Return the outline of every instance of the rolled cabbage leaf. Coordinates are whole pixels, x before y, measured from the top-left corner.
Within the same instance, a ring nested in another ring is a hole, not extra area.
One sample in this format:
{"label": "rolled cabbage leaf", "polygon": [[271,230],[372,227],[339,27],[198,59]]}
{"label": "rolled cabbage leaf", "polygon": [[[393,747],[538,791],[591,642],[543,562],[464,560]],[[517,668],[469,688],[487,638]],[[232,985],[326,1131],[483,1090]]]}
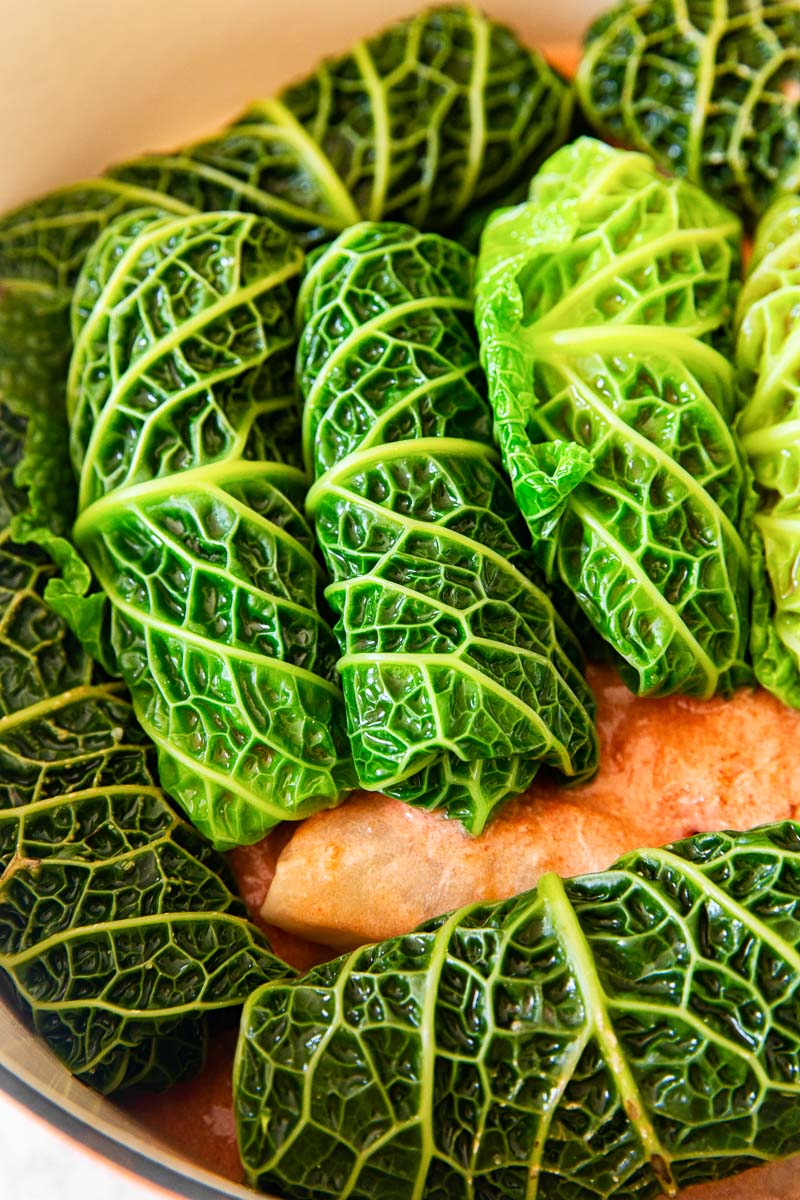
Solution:
{"label": "rolled cabbage leaf", "polygon": [[253,994],[245,1007],[235,1070],[235,1103],[240,1151],[251,1183],[295,1200],[402,1200],[507,1197],[523,1200],[651,1200],[800,1151],[800,1036],[797,1019],[800,955],[800,825],[787,823],[740,834],[710,832],[661,849],[634,851],[603,872],[564,881],[550,873],[535,890],[499,903],[478,903],[426,923],[413,933],[359,949],[296,980],[272,982]]}
{"label": "rolled cabbage leaf", "polygon": [[754,666],[758,680],[788,704],[800,709],[800,429],[800,199],[789,196],[773,205],[759,226],[750,271],[739,300],[737,354],[743,405],[738,427],[742,443],[760,495],[753,536],[753,608],[751,642]]}
{"label": "rolled cabbage leaf", "polygon": [[353,783],[340,689],[334,681],[335,642],[316,605],[321,572],[304,516],[305,476],[293,463],[299,451],[299,413],[294,394],[294,283],[302,267],[303,253],[268,219],[233,212],[174,217],[141,210],[118,219],[93,249],[74,293],[76,339],[67,392],[73,456],[79,479],[75,543],[90,565],[102,591],[79,601],[90,580],[74,566],[75,587],[49,591],[51,600],[91,647],[100,646],[129,686],[138,720],[157,745],[161,783],[219,848],[256,841],[282,819],[296,819],[337,802]]}
{"label": "rolled cabbage leaf", "polygon": [[618,654],[626,682],[639,694],[685,693],[702,697],[728,690],[747,678],[749,556],[740,529],[749,509],[751,491],[732,425],[736,406],[733,367],[709,343],[728,345],[741,238],[738,220],[686,181],[664,178],[645,157],[619,151],[587,138],[562,149],[541,169],[526,203],[495,215],[484,232],[477,273],[476,304],[482,355],[496,420],[496,432],[518,502],[533,535],[533,549],[546,578],[572,595],[590,623]]}
{"label": "rolled cabbage leaf", "polygon": [[48,438],[57,410],[49,413],[41,396],[33,409],[25,396],[0,400],[0,896],[0,977],[35,1028],[65,1065],[85,1082],[104,1093],[132,1086],[160,1088],[191,1075],[202,1066],[207,1038],[207,1013],[238,1007],[253,988],[290,970],[274,958],[231,890],[225,865],[196,832],[172,812],[154,777],[151,745],[137,724],[121,684],[110,682],[92,663],[66,625],[43,601],[43,592],[55,569],[42,548],[24,538],[63,521],[66,496],[55,487],[68,464],[66,429],[55,420],[58,439]]}
{"label": "rolled cabbage leaf", "polygon": [[687,177],[735,210],[754,218],[782,193],[795,192],[800,184],[800,10],[795,0],[625,0],[600,17],[588,31],[585,52],[576,77],[576,91],[586,117],[597,133],[626,146],[649,153],[664,169]]}
{"label": "rolled cabbage leaf", "polygon": [[298,301],[304,325],[298,356],[298,375],[304,399],[304,446],[316,479],[307,501],[333,582],[325,594],[339,618],[336,629],[351,744],[360,785],[428,808],[441,807],[477,834],[499,802],[526,789],[541,762],[577,779],[594,771],[597,759],[593,701],[579,669],[579,648],[547,598],[531,578],[526,533],[491,443],[491,422],[472,324],[472,256],[457,244],[397,223],[363,223],[345,232],[312,263]]}
{"label": "rolled cabbage leaf", "polygon": [[[27,398],[32,413],[41,412],[43,400],[62,404],[70,352],[69,311],[74,283],[89,248],[109,222],[126,210],[153,203],[154,196],[145,189],[112,180],[91,180],[59,190],[0,218],[0,393]],[[161,206],[178,212],[189,211],[181,201],[158,196]]]}

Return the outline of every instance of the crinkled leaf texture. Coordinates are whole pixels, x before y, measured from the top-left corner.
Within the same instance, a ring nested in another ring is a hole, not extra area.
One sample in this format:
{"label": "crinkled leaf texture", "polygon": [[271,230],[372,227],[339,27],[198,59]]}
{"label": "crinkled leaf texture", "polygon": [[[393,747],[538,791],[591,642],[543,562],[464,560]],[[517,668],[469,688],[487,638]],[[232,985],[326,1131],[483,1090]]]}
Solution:
{"label": "crinkled leaf texture", "polygon": [[634,149],[645,151],[666,169],[684,175],[736,210],[755,217],[780,193],[796,191],[800,183],[800,10],[795,0],[626,0],[598,19],[588,32],[585,53],[575,80],[578,98],[589,121],[599,133]]}
{"label": "crinkled leaf texture", "polygon": [[[43,403],[56,414],[62,403],[71,345],[69,315],[73,287],[89,247],[118,214],[158,201],[163,208],[178,212],[190,211],[184,203],[127,183],[110,180],[89,180],[57,191],[0,218],[0,392],[26,400],[31,420],[42,421]],[[59,455],[35,460],[57,464]],[[62,511],[68,507],[62,499]]]}
{"label": "crinkled leaf texture", "polygon": [[425,924],[412,934],[373,945],[313,970],[301,980],[271,983],[254,994],[245,1007],[235,1072],[235,1101],[241,1154],[251,1182],[296,1200],[497,1200],[648,1200],[800,1150],[800,951],[800,825],[787,823],[740,834],[710,833],[658,850],[634,851],[605,872],[563,881],[551,873],[533,891],[499,903],[473,905]]}
{"label": "crinkled leaf texture", "polygon": [[157,746],[162,784],[219,848],[254,842],[283,818],[298,818],[336,803],[353,784],[341,694],[333,681],[336,643],[316,607],[320,571],[302,510],[306,479],[292,462],[299,451],[299,416],[293,390],[293,283],[302,267],[302,253],[272,221],[235,212],[174,217],[141,210],[118,219],[90,253],[75,291],[75,346],[67,389],[73,457],[80,480],[75,538],[109,603],[85,592],[90,577],[72,560],[70,577],[47,597],[91,646],[103,643],[129,687],[138,719]]}
{"label": "crinkled leaf texture", "polygon": [[706,697],[744,681],[748,630],[748,552],[739,531],[751,491],[734,432],[735,391],[732,367],[708,342],[727,343],[740,241],[739,221],[689,183],[664,178],[648,160],[584,138],[556,153],[533,181],[529,202],[495,215],[483,235],[476,289],[478,324],[499,442],[518,502],[533,535],[534,552],[548,579],[569,589],[594,627],[619,655],[627,682],[640,694],[686,693]]}
{"label": "crinkled leaf texture", "polygon": [[[53,539],[42,522],[57,523],[69,518],[69,493],[50,494],[41,481],[59,481],[68,465],[66,426],[44,394],[32,410],[27,396],[4,397],[0,402],[0,862],[0,971],[35,1028],[70,1070],[104,1093],[133,1085],[160,1088],[192,1074],[203,1064],[208,1012],[238,1006],[256,985],[289,971],[270,952],[229,887],[225,865],[191,827],[177,818],[154,781],[149,745],[119,684],[107,682],[61,619],[43,602],[43,590],[54,569],[41,547],[23,538]],[[47,428],[59,430],[59,438],[42,437]]]}
{"label": "crinkled leaf texture", "polygon": [[580,672],[578,647],[544,594],[531,579],[527,534],[491,444],[491,422],[472,324],[472,257],[457,244],[397,223],[363,223],[343,233],[309,268],[298,304],[305,323],[298,355],[298,374],[304,398],[305,452],[317,478],[307,502],[333,582],[325,595],[340,618],[336,627],[351,743],[360,784],[428,808],[441,807],[477,834],[500,801],[525,789],[542,761],[575,778],[593,772],[597,758],[592,698]]}
{"label": "crinkled leaf texture", "polygon": [[749,275],[741,294],[738,313],[737,361],[743,404],[738,427],[742,443],[760,495],[753,536],[753,604],[751,644],[757,679],[785,702],[800,709],[800,427],[800,201],[793,197],[776,202],[760,223]]}

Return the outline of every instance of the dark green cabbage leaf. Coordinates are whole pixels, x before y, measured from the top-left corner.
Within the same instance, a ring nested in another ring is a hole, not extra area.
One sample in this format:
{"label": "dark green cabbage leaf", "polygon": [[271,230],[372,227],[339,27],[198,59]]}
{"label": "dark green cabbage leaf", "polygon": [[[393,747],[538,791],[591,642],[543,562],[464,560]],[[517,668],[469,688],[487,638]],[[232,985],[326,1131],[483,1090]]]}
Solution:
{"label": "dark green cabbage leaf", "polygon": [[74,585],[50,589],[47,597],[93,650],[99,646],[130,688],[138,720],[157,746],[162,785],[219,848],[254,842],[276,824],[337,803],[353,783],[341,696],[335,675],[335,641],[316,608],[320,574],[311,533],[302,515],[306,477],[292,462],[299,451],[299,413],[294,394],[293,284],[302,267],[303,254],[272,221],[250,215],[227,213],[172,217],[143,210],[119,218],[93,248],[75,290],[75,344],[68,389],[73,458],[79,477],[78,513],[73,536],[102,590],[80,600],[90,578],[73,563]]}
{"label": "dark green cabbage leaf", "polygon": [[260,101],[218,135],[169,154],[149,155],[112,169],[106,178],[84,181],[42,197],[0,218],[0,388],[11,372],[32,394],[44,384],[61,392],[70,350],[68,315],[71,290],[89,247],[117,214],[151,204],[175,212],[236,210],[268,215],[307,246],[323,241],[361,218],[396,214],[435,228],[455,225],[505,195],[516,182],[528,179],[540,161],[567,138],[572,110],[572,92],[537,52],[525,49],[511,32],[468,8],[455,6],[422,13],[356,45],[349,54],[322,64],[305,80],[284,90],[278,98]]}
{"label": "dark green cabbage leaf", "polygon": [[105,1093],[134,1085],[160,1088],[194,1073],[204,1061],[208,1013],[238,1006],[256,985],[290,971],[272,955],[232,891],[224,862],[171,810],[155,781],[149,741],[138,726],[120,684],[107,681],[42,595],[55,569],[42,547],[24,539],[30,534],[45,540],[43,521],[57,528],[69,519],[69,494],[57,486],[68,464],[66,428],[58,404],[48,411],[46,396],[31,409],[27,397],[4,396],[0,401],[0,979],[60,1059],[84,1081]]}
{"label": "dark green cabbage leaf", "polygon": [[325,594],[339,618],[336,630],[343,656],[339,663],[359,784],[428,808],[441,807],[478,834],[498,803],[526,788],[542,762],[576,778],[592,773],[598,761],[592,698],[579,669],[580,650],[546,596],[531,579],[527,534],[491,443],[491,420],[472,322],[472,257],[458,244],[396,223],[363,223],[345,232],[313,262],[303,285],[298,308],[305,323],[298,354],[298,375],[304,398],[304,451],[317,479],[307,501],[333,582]]}
{"label": "dark green cabbage leaf", "polygon": [[173,195],[197,208],[239,208],[267,214],[307,243],[323,240],[361,219],[402,219],[427,230],[448,231],[474,207],[503,199],[516,182],[529,179],[540,162],[568,137],[572,108],[572,92],[538,52],[524,48],[510,30],[484,17],[474,7],[457,5],[429,9],[356,43],[347,54],[322,62],[309,77],[283,90],[276,99],[259,101],[223,132],[173,155],[144,157],[112,171],[114,177]]}
{"label": "dark green cabbage leaf", "polygon": [[548,580],[569,590],[592,625],[619,655],[626,681],[640,694],[686,693],[706,697],[746,680],[749,557],[739,529],[750,503],[750,488],[732,426],[736,402],[732,366],[709,344],[728,345],[739,258],[739,221],[686,181],[666,179],[644,156],[617,151],[587,137],[556,153],[533,180],[529,202],[496,215],[484,231],[476,287],[478,324],[499,441],[518,503],[533,534],[534,552]]}
{"label": "dark green cabbage leaf", "polygon": [[62,402],[70,351],[69,312],[73,287],[86,254],[102,230],[120,213],[158,201],[162,207],[178,212],[190,211],[181,201],[154,195],[145,189],[113,180],[90,180],[57,191],[0,218],[0,392],[28,398],[31,413],[39,412],[44,394]]}
{"label": "dark green cabbage leaf", "polygon": [[235,1070],[235,1102],[240,1149],[250,1182],[296,1200],[407,1200],[649,1200],[800,1151],[800,825],[787,823],[740,834],[707,833],[659,850],[636,850],[606,871],[566,881],[547,874],[534,891],[499,903],[479,903],[427,923],[413,933],[364,948],[312,971],[300,980],[271,983],[255,993],[245,1007]]}
{"label": "dark green cabbage leaf", "polygon": [[775,203],[761,221],[747,280],[739,299],[737,356],[743,404],[738,427],[742,443],[760,495],[753,536],[753,606],[751,642],[754,667],[759,681],[790,705],[800,709],[800,490],[800,199],[789,197]]}
{"label": "dark green cabbage leaf", "polygon": [[800,185],[800,8],[795,0],[637,0],[625,0],[597,20],[588,31],[585,52],[576,77],[576,92],[588,121],[602,135],[631,148],[645,151],[667,170],[686,176],[735,210],[754,217],[781,193],[796,191]]}

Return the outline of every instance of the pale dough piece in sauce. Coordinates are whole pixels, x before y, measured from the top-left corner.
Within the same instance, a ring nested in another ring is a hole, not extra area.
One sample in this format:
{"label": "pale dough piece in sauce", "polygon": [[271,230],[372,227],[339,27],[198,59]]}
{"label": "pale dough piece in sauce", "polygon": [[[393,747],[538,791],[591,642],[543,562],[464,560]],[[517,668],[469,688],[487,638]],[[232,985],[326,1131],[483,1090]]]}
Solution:
{"label": "pale dough piece in sauce", "polygon": [[800,806],[800,715],[761,690],[742,689],[729,700],[700,701],[684,698],[650,700],[633,697],[610,668],[592,668],[589,677],[597,698],[602,764],[593,782],[574,788],[538,780],[526,795],[506,806],[480,838],[469,838],[456,823],[375,794],[358,793],[334,811],[320,813],[300,824],[279,856],[261,913],[265,921],[309,939],[342,949],[406,932],[425,919],[473,901],[499,899],[533,887],[542,873],[553,870],[565,876],[603,869],[622,853],[642,846],[663,844],[702,830],[741,829],[794,816]]}

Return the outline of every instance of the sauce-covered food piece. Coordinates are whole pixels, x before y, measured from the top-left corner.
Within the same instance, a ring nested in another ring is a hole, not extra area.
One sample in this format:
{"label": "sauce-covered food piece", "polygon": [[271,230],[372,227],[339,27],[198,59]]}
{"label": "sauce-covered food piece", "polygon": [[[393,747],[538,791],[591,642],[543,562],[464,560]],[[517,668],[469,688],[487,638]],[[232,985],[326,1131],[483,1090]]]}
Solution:
{"label": "sauce-covered food piece", "polygon": [[543,872],[554,871],[566,876],[605,868],[617,856],[640,845],[667,842],[701,830],[747,827],[796,815],[800,803],[800,766],[795,751],[800,733],[800,716],[763,691],[743,688],[731,698],[702,701],[684,697],[653,700],[634,698],[611,668],[594,667],[589,679],[597,696],[602,765],[593,782],[571,789],[539,778],[529,792],[507,806],[479,839],[467,837],[457,824],[433,813],[416,811],[377,794],[357,793],[336,810],[316,815],[299,826],[279,856],[262,912],[267,921],[310,939],[343,948],[408,931],[425,918],[472,901],[498,899],[532,887]]}

